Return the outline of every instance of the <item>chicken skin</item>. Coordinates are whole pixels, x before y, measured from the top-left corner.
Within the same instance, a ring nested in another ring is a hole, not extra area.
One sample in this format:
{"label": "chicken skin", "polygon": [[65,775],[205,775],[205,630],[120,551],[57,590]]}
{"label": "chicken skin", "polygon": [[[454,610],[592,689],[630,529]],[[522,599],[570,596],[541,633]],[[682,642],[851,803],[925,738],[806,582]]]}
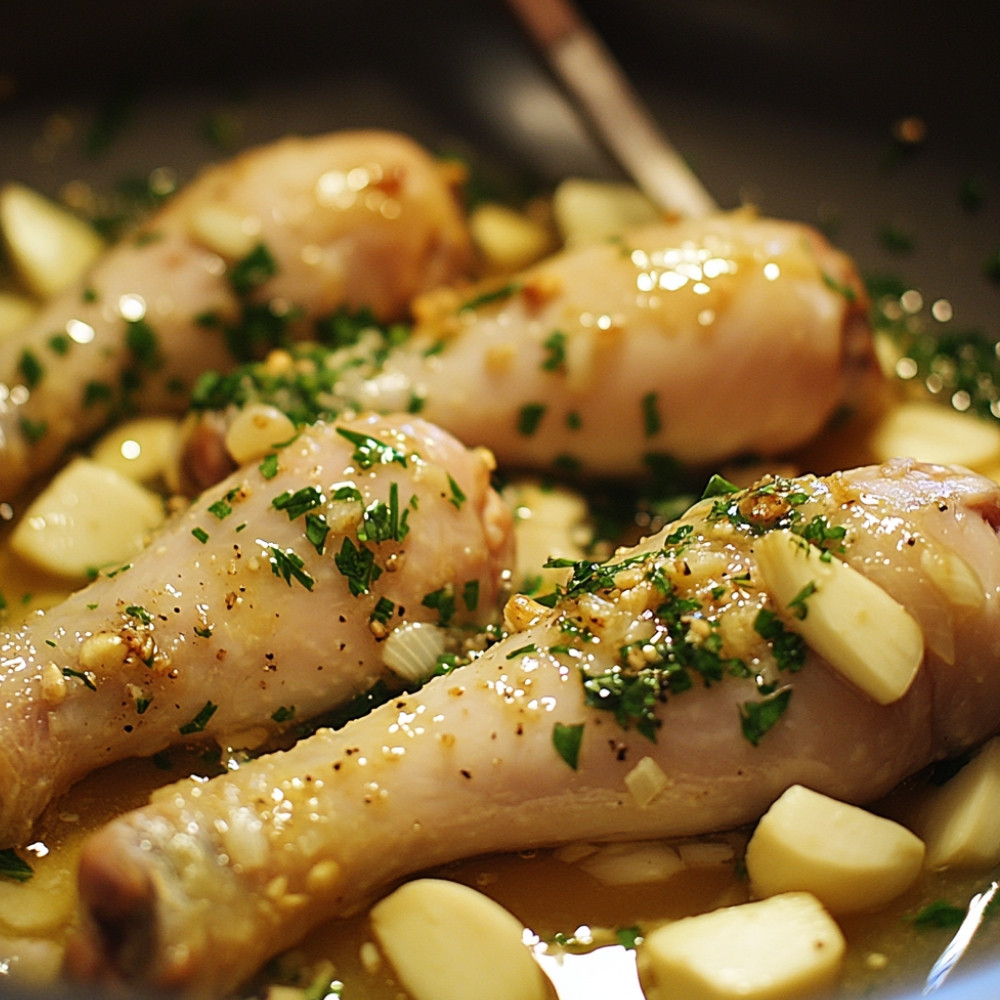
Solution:
{"label": "chicken skin", "polygon": [[[156,793],[150,804],[111,822],[85,845],[79,870],[83,927],[67,948],[67,971],[79,979],[175,989],[194,995],[223,995],[324,918],[354,912],[407,875],[464,856],[585,840],[682,836],[729,828],[755,820],[788,786],[798,783],[848,801],[867,803],[934,760],[959,752],[996,732],[1000,680],[1000,486],[963,470],[901,460],[824,477],[766,478],[751,489],[709,496],[660,533],[602,563],[579,562],[551,608],[519,596],[507,604],[509,635],[472,662],[336,731],[323,730],[286,752],[265,756],[210,782],[180,782]],[[765,589],[754,547],[778,529],[796,534],[816,563],[838,559],[893,599],[920,635],[915,674],[904,692],[884,705],[859,689],[795,631],[800,619]],[[631,781],[639,768],[661,777],[657,783]]]}
{"label": "chicken skin", "polygon": [[29,479],[50,470],[67,448],[86,439],[121,411],[182,412],[196,377],[206,369],[225,370],[295,336],[314,335],[313,322],[341,309],[370,308],[379,319],[402,318],[414,296],[465,274],[471,263],[471,246],[463,214],[443,169],[415,142],[393,133],[361,130],[308,138],[288,138],[208,169],[127,240],[108,251],[78,285],[50,302],[24,329],[0,345],[0,499],[11,500]]}
{"label": "chicken skin", "polygon": [[215,739],[224,747],[256,747],[284,725],[304,721],[366,690],[386,672],[382,644],[402,623],[483,624],[495,618],[512,556],[512,516],[490,485],[492,462],[487,452],[467,450],[450,436],[416,418],[394,416],[315,425],[256,464],[243,468],[172,519],[130,565],[111,571],[48,612],[40,612],[0,638],[0,837],[4,845],[20,842],[48,802],[85,774],[103,765],[194,739]]}
{"label": "chicken skin", "polygon": [[246,399],[261,399],[306,413],[363,410],[417,412],[468,442],[491,448],[502,467],[578,474],[584,477],[634,477],[681,468],[705,468],[742,455],[776,456],[806,443],[837,416],[876,408],[882,381],[874,355],[863,287],[851,261],[807,226],[739,212],[671,223],[651,224],[610,241],[569,249],[506,281],[438,289],[414,302],[415,323],[410,338],[365,356],[356,349],[331,353],[310,351],[280,374],[266,362],[205,383],[196,408],[206,411],[188,449],[193,480],[202,485],[218,474],[211,461],[220,451],[205,448],[205,434],[225,432],[217,414],[231,416]]}

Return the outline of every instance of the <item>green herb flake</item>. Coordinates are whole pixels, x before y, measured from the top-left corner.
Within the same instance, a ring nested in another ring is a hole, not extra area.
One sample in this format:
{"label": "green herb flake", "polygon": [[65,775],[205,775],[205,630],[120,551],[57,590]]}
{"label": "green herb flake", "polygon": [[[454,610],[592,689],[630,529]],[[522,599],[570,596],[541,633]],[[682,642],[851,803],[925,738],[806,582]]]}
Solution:
{"label": "green herb flake", "polygon": [[538,429],[546,411],[546,405],[539,403],[530,403],[521,407],[517,421],[517,432],[524,436],[533,436]]}
{"label": "green herb flake", "polygon": [[774,612],[766,608],[761,608],[755,617],[753,627],[757,633],[771,644],[772,653],[779,670],[795,672],[805,666],[806,646],[801,636],[794,632],[788,630]]}
{"label": "green herb flake", "polygon": [[658,393],[650,392],[643,396],[641,403],[645,437],[655,437],[662,428],[662,422],[658,408]]}
{"label": "green herb flake", "polygon": [[943,900],[936,900],[925,906],[916,913],[906,918],[917,930],[942,929],[951,929],[959,927],[962,923],[966,915],[966,909],[949,903]]}
{"label": "green herb flake", "polygon": [[49,425],[46,421],[36,421],[22,415],[19,420],[19,427],[22,434],[29,444],[37,443],[47,434]]}
{"label": "green herb flake", "polygon": [[752,745],[757,746],[763,737],[778,721],[787,709],[792,693],[791,688],[784,688],[759,701],[743,703],[739,708],[742,734]]}
{"label": "green herb flake", "polygon": [[200,543],[205,544],[209,539],[209,533],[199,526],[192,529],[191,533]]}
{"label": "green herb flake", "polygon": [[126,345],[139,366],[149,371],[156,371],[163,361],[160,355],[157,335],[151,325],[145,319],[127,320],[126,335]]}
{"label": "green herb flake", "polygon": [[217,710],[218,706],[209,701],[205,701],[207,702],[193,719],[179,728],[179,732],[183,735],[189,735],[203,732],[214,714]]}
{"label": "green herb flake", "polygon": [[383,625],[387,624],[396,610],[396,606],[389,598],[382,596],[376,604],[369,618],[370,621],[376,621]]}
{"label": "green herb flake", "polygon": [[382,573],[382,569],[375,563],[374,553],[363,544],[356,546],[350,538],[344,537],[340,551],[334,555],[335,566],[347,580],[351,594],[357,596],[370,592],[372,585]]}
{"label": "green herb flake", "polygon": [[432,592],[425,594],[421,602],[423,606],[437,610],[439,617],[439,624],[446,626],[451,622],[455,612],[455,595],[452,587],[447,585]]}
{"label": "green herb flake", "polygon": [[627,950],[635,950],[642,941],[644,936],[639,926],[633,925],[634,926],[620,928],[616,929],[615,936],[618,944]]}
{"label": "green herb flake", "polygon": [[479,603],[480,593],[480,584],[478,580],[468,580],[463,587],[463,601],[468,611],[472,612],[476,611]]}
{"label": "green herb flake", "polygon": [[259,243],[244,257],[230,268],[229,281],[237,295],[245,297],[264,284],[278,273],[276,260],[264,243]]}
{"label": "green herb flake", "polygon": [[553,726],[552,739],[553,745],[559,755],[573,770],[577,770],[580,750],[584,731],[584,723],[566,725],[555,721]]}
{"label": "green herb flake", "polygon": [[564,369],[566,364],[566,334],[560,330],[554,330],[543,343],[545,354],[541,366],[544,371],[559,371]]}
{"label": "green herb flake", "polygon": [[713,474],[710,478],[702,494],[700,499],[704,499],[727,496],[739,491],[739,487],[724,477],[718,474]]}
{"label": "green herb flake", "polygon": [[282,724],[291,721],[295,716],[295,710],[294,706],[279,706],[271,715],[271,720],[278,724]]}
{"label": "green herb flake", "polygon": [[51,336],[48,341],[48,348],[55,354],[59,356],[65,356],[70,351],[73,341],[67,334],[57,333]]}
{"label": "green herb flake", "polygon": [[315,581],[313,577],[304,569],[304,561],[291,548],[283,548],[274,543],[259,541],[267,551],[273,575],[285,580],[288,585],[292,585],[293,580],[299,583],[308,591],[312,591]]}
{"label": "green herb flake", "polygon": [[33,878],[34,872],[30,865],[17,854],[14,848],[0,849],[0,876],[9,880],[24,883]]}
{"label": "green herb flake", "polygon": [[307,513],[305,519],[305,536],[320,556],[325,552],[325,545],[330,529],[323,514],[313,513]]}
{"label": "green herb flake", "polygon": [[195,635],[201,638],[210,638],[213,633],[213,627],[209,625],[210,626],[195,626],[194,631]]}
{"label": "green herb flake", "polygon": [[277,453],[269,453],[261,462],[258,467],[260,472],[264,479],[268,480],[272,479],[278,474],[279,468],[279,462]]}
{"label": "green herb flake", "polygon": [[323,494],[314,486],[306,486],[293,493],[287,490],[272,500],[272,507],[277,510],[285,511],[289,519],[293,520],[305,513],[323,504],[324,500]]}
{"label": "green herb flake", "polygon": [[808,607],[806,603],[809,597],[815,593],[817,588],[815,582],[810,581],[795,595],[789,603],[788,607],[794,617],[800,620],[804,620],[808,614]]}
{"label": "green herb flake", "polygon": [[449,502],[459,511],[467,499],[467,496],[452,476],[449,473],[448,477],[450,492]]}
{"label": "green herb flake", "polygon": [[353,457],[361,469],[368,469],[376,465],[386,465],[395,463],[407,468],[407,456],[403,452],[388,444],[370,436],[342,427],[336,427],[337,433],[355,446]]}
{"label": "green herb flake", "polygon": [[27,389],[34,389],[41,381],[44,375],[44,366],[33,351],[26,348],[21,353],[18,364],[18,371]]}
{"label": "green herb flake", "polygon": [[62,668],[62,675],[68,678],[74,678],[82,682],[86,688],[92,691],[96,691],[97,689],[93,679],[89,674],[69,667]]}
{"label": "green herb flake", "polygon": [[521,291],[524,286],[519,282],[510,282],[500,287],[483,292],[468,300],[459,306],[459,312],[475,310],[483,306],[497,303],[510,298]]}
{"label": "green herb flake", "polygon": [[137,605],[128,605],[125,609],[125,614],[138,620],[145,625],[151,625],[153,620],[151,615],[144,607]]}
{"label": "green herb flake", "polygon": [[224,519],[232,513],[233,509],[230,503],[225,499],[221,499],[209,505],[208,510],[213,516],[220,520]]}

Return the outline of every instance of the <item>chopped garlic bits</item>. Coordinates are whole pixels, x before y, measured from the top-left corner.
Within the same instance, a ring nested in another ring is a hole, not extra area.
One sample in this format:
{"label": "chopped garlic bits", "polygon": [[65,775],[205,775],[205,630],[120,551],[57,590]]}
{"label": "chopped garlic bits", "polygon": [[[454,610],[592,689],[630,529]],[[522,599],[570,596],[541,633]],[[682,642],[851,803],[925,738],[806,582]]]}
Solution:
{"label": "chopped garlic bits", "polygon": [[754,550],[763,588],[772,594],[777,614],[840,673],[880,704],[888,704],[904,696],[915,676],[924,656],[923,633],[914,618],[882,588],[840,559],[829,557],[788,529],[776,529],[755,540]]}

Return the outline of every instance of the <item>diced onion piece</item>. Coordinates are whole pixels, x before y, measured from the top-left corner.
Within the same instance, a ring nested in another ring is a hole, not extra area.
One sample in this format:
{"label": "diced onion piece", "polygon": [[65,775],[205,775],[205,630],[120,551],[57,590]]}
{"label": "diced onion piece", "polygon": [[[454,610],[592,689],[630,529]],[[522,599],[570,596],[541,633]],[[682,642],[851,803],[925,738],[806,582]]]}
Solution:
{"label": "diced onion piece", "polygon": [[625,228],[655,221],[662,216],[654,204],[634,186],[625,183],[569,178],[559,184],[553,195],[553,211],[557,227],[567,245],[599,241],[618,234]]}
{"label": "diced onion piece", "polygon": [[[840,673],[880,704],[888,704],[901,698],[909,688],[923,659],[924,647],[922,631],[910,613],[879,586],[840,559],[822,560],[820,550],[787,529],[770,531],[753,543],[763,587],[773,595],[776,612]],[[803,600],[805,615],[799,619],[788,607],[812,586],[816,590]]]}
{"label": "diced onion piece", "polygon": [[875,460],[882,461],[901,456],[910,457],[922,461],[946,464],[957,464],[979,470],[996,465],[1000,460],[1000,427],[971,413],[962,413],[938,403],[923,401],[904,402],[888,410],[872,433],[870,442]]}
{"label": "diced onion piece", "polygon": [[580,868],[605,885],[620,886],[665,881],[684,869],[685,865],[674,848],[663,842],[652,841],[648,842],[620,843],[605,845],[577,863]]}
{"label": "diced onion piece", "polygon": [[226,431],[225,444],[230,455],[239,465],[262,459],[278,445],[285,443],[295,435],[296,429],[292,420],[279,409],[269,404],[251,403],[239,411]]}
{"label": "diced onion piece", "polygon": [[994,738],[964,767],[945,784],[929,791],[922,799],[913,816],[913,826],[925,840],[927,850],[925,864],[929,869],[962,868],[988,868],[1000,862],[1000,810],[996,807],[1000,799],[1000,738]]}
{"label": "diced onion piece", "polygon": [[34,190],[16,183],[8,183],[0,192],[0,225],[10,261],[27,289],[45,300],[66,289],[83,276],[104,249],[104,243],[94,228],[67,209]]}
{"label": "diced onion piece", "polygon": [[230,260],[241,259],[251,253],[259,239],[260,221],[218,203],[209,203],[200,206],[192,215],[189,221],[189,230],[193,238],[201,243],[208,249]]}
{"label": "diced onion piece", "polygon": [[397,626],[386,638],[382,647],[383,662],[392,672],[409,683],[419,683],[428,679],[435,671],[438,659],[446,649],[446,636],[444,630],[431,622],[409,621]]}
{"label": "diced onion piece", "polygon": [[175,419],[166,417],[147,417],[131,420],[117,426],[98,441],[91,452],[91,459],[139,483],[150,483],[164,476],[171,467],[176,457],[179,437],[179,425]]}
{"label": "diced onion piece", "polygon": [[625,775],[625,783],[634,801],[642,808],[649,806],[665,789],[669,783],[669,779],[660,766],[650,756],[645,756]]}
{"label": "diced onion piece", "polygon": [[370,918],[375,938],[408,994],[416,1000],[510,1000],[547,1000],[551,995],[548,982],[523,940],[524,928],[516,918],[493,900],[465,885],[439,879],[422,879],[407,883],[372,907]]}
{"label": "diced onion piece", "polygon": [[649,933],[638,947],[638,965],[645,995],[650,1000],[782,1000],[813,995],[833,986],[838,977],[845,947],[844,938],[835,921],[809,893],[787,893],[764,900],[721,909],[669,923]]}
{"label": "diced onion piece", "polygon": [[159,496],[119,473],[86,458],[77,458],[58,474],[26,510],[12,532],[10,544],[19,557],[48,572],[80,581],[87,579],[95,569],[128,561],[143,548],[150,532],[164,521],[164,506]]}
{"label": "diced onion piece", "polygon": [[553,233],[541,222],[501,204],[493,203],[482,203],[470,213],[469,224],[471,235],[487,272],[498,273],[508,273],[520,270],[534,263],[554,249]]}
{"label": "diced onion piece", "polygon": [[38,308],[35,302],[23,295],[8,291],[0,291],[0,340],[26,325],[36,313]]}
{"label": "diced onion piece", "polygon": [[924,842],[900,824],[796,784],[783,793],[760,820],[746,850],[746,867],[755,895],[771,896],[790,891],[809,891],[834,915],[877,909],[906,890],[920,874],[924,858]]}

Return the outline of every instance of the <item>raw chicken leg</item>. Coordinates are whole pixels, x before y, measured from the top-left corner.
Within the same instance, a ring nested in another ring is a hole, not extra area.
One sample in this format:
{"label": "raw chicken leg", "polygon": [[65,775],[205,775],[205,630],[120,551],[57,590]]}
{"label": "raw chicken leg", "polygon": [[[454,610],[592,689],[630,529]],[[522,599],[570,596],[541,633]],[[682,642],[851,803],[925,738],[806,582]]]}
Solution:
{"label": "raw chicken leg", "polygon": [[[874,407],[881,382],[867,321],[865,291],[851,262],[808,226],[736,213],[648,226],[611,241],[564,251],[505,283],[436,290],[416,301],[413,337],[365,367],[354,354],[302,361],[302,385],[313,388],[317,408],[417,412],[468,442],[490,447],[503,468],[557,469],[589,476],[632,476],[681,466],[705,467],[743,454],[776,455],[805,443],[841,412]],[[296,375],[273,374],[266,364],[208,384],[199,404],[224,408],[227,399],[272,395],[277,406]]]}
{"label": "raw chicken leg", "polygon": [[[514,597],[506,612],[515,632],[471,663],[337,731],[322,731],[287,752],[265,757],[208,783],[180,782],[157,793],[151,804],[110,823],[85,846],[80,868],[84,927],[68,949],[68,970],[77,978],[175,988],[194,994],[225,994],[321,919],[357,910],[402,876],[463,856],[586,839],[621,839],[695,834],[752,822],[789,784],[802,783],[836,797],[862,802],[876,798],[923,765],[976,743],[996,730],[1000,679],[1000,487],[962,470],[900,462],[817,478],[766,480],[752,490],[705,499],[677,523],[604,565],[580,563],[553,609]],[[789,528],[856,569],[894,597],[919,624],[926,652],[908,691],[892,704],[876,704],[800,641],[790,617],[761,589],[753,545],[773,528]],[[757,711],[785,704],[784,714]]]}
{"label": "raw chicken leg", "polygon": [[29,478],[50,469],[68,446],[85,439],[124,407],[173,412],[183,410],[196,375],[206,369],[224,370],[286,340],[289,333],[313,333],[312,322],[341,308],[369,307],[380,320],[404,316],[413,296],[463,275],[470,264],[470,243],[464,219],[443,172],[425,151],[401,135],[373,132],[338,132],[324,137],[286,139],[207,170],[132,237],[109,251],[79,285],[50,303],[24,330],[0,345],[0,498],[11,499]]}
{"label": "raw chicken leg", "polygon": [[511,514],[489,484],[492,462],[486,451],[468,451],[453,438],[419,419],[399,416],[315,425],[256,466],[241,470],[174,518],[130,566],[111,573],[0,639],[0,844],[18,842],[50,799],[94,768],[128,757],[148,755],[185,740],[215,737],[223,746],[254,747],[290,719],[303,721],[369,688],[384,671],[381,641],[405,620],[483,623],[497,617],[499,595],[512,554]]}

